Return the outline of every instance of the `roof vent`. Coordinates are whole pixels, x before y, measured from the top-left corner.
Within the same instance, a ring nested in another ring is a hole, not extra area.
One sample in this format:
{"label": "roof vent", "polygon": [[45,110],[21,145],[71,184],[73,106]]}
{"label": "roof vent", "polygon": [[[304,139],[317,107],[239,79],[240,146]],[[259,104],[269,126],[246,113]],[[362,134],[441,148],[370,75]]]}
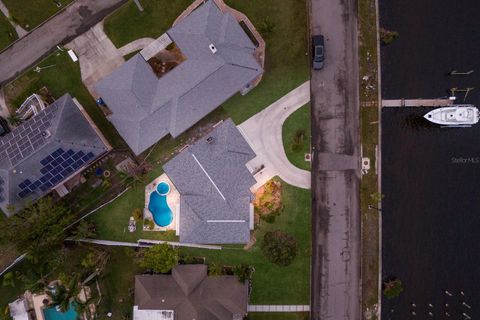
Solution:
{"label": "roof vent", "polygon": [[214,138],[210,136],[210,138],[209,136],[206,140],[207,142],[208,143],[210,144],[214,142]]}
{"label": "roof vent", "polygon": [[218,51],[217,50],[216,47],[212,44],[210,44],[209,47],[213,55],[214,54]]}
{"label": "roof vent", "polygon": [[46,130],[42,132],[42,137],[47,138],[48,138],[52,135],[51,134],[49,130]]}

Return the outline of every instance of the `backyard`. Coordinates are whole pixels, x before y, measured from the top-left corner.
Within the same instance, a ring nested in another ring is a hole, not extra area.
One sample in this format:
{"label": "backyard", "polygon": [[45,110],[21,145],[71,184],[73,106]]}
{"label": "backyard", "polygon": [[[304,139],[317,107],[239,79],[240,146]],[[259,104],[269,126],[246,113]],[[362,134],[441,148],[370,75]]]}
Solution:
{"label": "backyard", "polygon": [[[259,85],[245,96],[238,94],[223,104],[224,108],[235,123],[239,124],[275,101],[307,80],[309,76],[307,29],[307,11],[305,1],[289,0],[278,2],[273,0],[257,1],[227,0],[227,4],[245,13],[263,36],[266,42],[265,72]],[[120,47],[129,42],[144,37],[157,37],[169,29],[175,18],[192,2],[187,0],[180,0],[173,2],[165,0],[144,1],[145,12],[140,13],[133,2],[131,1],[118,10],[105,21],[105,31],[116,46]],[[132,21],[128,25],[123,21]]]}
{"label": "backyard", "polygon": [[[27,30],[31,30],[38,25],[62,9],[74,0],[34,0],[36,1],[28,0],[1,0],[9,10],[13,20]],[[61,3],[59,8],[56,3]]]}
{"label": "backyard", "polygon": [[310,104],[306,104],[289,116],[283,124],[282,132],[283,144],[288,160],[297,167],[306,170],[310,170],[311,167],[310,162],[305,161],[305,154],[310,153],[311,136],[310,123]]}

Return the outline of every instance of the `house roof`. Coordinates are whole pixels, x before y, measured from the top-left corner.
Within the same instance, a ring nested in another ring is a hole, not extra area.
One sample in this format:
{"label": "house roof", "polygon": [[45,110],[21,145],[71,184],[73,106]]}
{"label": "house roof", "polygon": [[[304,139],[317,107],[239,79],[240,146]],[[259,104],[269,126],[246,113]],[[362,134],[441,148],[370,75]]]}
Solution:
{"label": "house roof", "polygon": [[28,201],[33,201],[41,197],[92,162],[109,149],[91,125],[70,95],[66,94],[6,135],[0,138],[0,208],[8,215],[7,207],[12,204],[17,211]]}
{"label": "house roof", "polygon": [[207,265],[177,265],[172,271],[172,275],[136,275],[135,280],[135,304],[139,310],[173,310],[177,320],[225,320],[242,319],[247,312],[248,296],[248,284],[240,283],[235,276],[219,276],[211,277],[207,276]]}
{"label": "house roof", "polygon": [[[166,32],[187,59],[159,79],[141,55],[137,54],[96,85],[96,89],[113,113],[109,118],[133,151],[139,154],[168,134],[177,137],[236,93],[244,88],[263,71],[253,55],[255,49],[254,45],[232,15],[219,9],[213,1],[207,1]],[[210,48],[211,44],[217,49],[214,54]]]}
{"label": "house roof", "polygon": [[246,167],[246,163],[255,157],[255,154],[232,121],[228,119],[218,126],[210,133],[182,152],[163,166],[166,173],[180,193],[180,241],[188,243],[247,243],[249,238],[250,203],[252,199],[251,186],[255,184],[255,180]]}

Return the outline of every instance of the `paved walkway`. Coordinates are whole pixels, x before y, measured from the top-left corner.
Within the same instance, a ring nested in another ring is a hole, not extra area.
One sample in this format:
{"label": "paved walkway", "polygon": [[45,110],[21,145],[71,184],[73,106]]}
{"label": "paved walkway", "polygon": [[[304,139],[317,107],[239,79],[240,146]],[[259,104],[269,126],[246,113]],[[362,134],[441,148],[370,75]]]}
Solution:
{"label": "paved walkway", "polygon": [[281,179],[290,184],[301,188],[310,189],[310,172],[298,168],[291,164],[287,157],[283,146],[282,133],[282,127],[284,122],[288,117],[292,113],[310,101],[310,83],[307,81],[262,111],[241,124],[238,127],[254,151],[258,156],[247,164],[251,171],[256,171],[264,166],[264,168],[254,175],[258,183],[253,187],[256,189],[272,178],[278,175]]}
{"label": "paved walkway", "polygon": [[103,20],[86,32],[76,38],[65,46],[68,48],[73,49],[79,59],[81,72],[82,81],[93,96],[98,97],[93,87],[98,81],[111,73],[111,72],[124,63],[123,55],[121,53],[113,44],[103,30]]}
{"label": "paved walkway", "polygon": [[152,245],[165,243],[175,247],[186,247],[207,249],[216,250],[222,250],[222,246],[194,244],[158,240],[140,239],[135,243],[133,242],[126,242],[105,240],[89,239],[81,239],[79,240],[67,239],[67,241],[72,241],[110,246],[135,247],[151,247]]}
{"label": "paved walkway", "polygon": [[62,11],[14,43],[0,54],[0,84],[4,84],[20,73],[26,70],[50,52],[59,44],[67,42],[78,35],[83,33],[103,19],[104,17],[127,1],[128,0],[76,0],[73,4],[68,6]]}
{"label": "paved walkway", "polygon": [[121,55],[123,56],[127,55],[136,51],[139,51],[150,45],[151,43],[155,41],[155,39],[151,38],[141,38],[127,44],[124,46],[118,49]]}
{"label": "paved walkway", "polygon": [[0,117],[2,117],[7,120],[10,115],[10,113],[6,104],[5,97],[4,93],[3,88],[0,88]]}
{"label": "paved walkway", "polygon": [[247,307],[247,311],[250,312],[309,312],[310,310],[310,306],[308,305],[248,305]]}
{"label": "paved walkway", "polygon": [[6,16],[10,23],[15,29],[16,32],[19,38],[21,38],[27,34],[28,32],[23,28],[12,20],[8,9],[1,0],[0,1],[0,11]]}

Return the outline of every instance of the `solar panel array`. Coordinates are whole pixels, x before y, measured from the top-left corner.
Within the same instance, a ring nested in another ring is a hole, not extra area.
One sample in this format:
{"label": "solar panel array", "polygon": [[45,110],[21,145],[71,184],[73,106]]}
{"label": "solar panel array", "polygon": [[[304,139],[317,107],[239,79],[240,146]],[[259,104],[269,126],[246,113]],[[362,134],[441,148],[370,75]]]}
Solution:
{"label": "solar panel array", "polygon": [[0,161],[6,157],[10,160],[12,166],[17,165],[22,160],[30,155],[46,144],[45,131],[51,127],[51,122],[55,115],[58,108],[56,104],[52,104],[52,105],[22,124],[10,133],[0,139]]}
{"label": "solar panel array", "polygon": [[90,161],[96,157],[92,152],[85,153],[84,151],[75,151],[71,149],[64,151],[61,147],[40,161],[42,167],[39,172],[43,175],[38,180],[32,181],[29,179],[22,181],[18,186],[21,190],[18,194],[19,198],[24,198],[38,190],[44,192],[55,186]]}

